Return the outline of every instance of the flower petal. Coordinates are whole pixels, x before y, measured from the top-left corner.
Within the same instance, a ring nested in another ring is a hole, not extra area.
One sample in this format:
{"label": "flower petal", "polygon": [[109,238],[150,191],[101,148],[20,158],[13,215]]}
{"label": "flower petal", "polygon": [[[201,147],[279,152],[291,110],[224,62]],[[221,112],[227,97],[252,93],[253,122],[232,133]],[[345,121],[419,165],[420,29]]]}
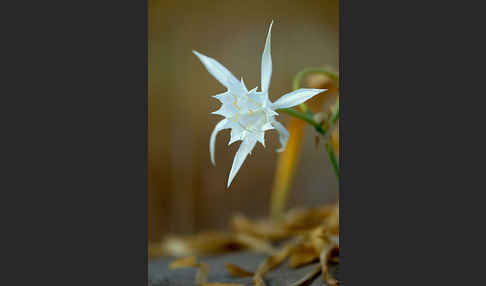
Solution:
{"label": "flower petal", "polygon": [[274,129],[274,128],[271,122],[269,122],[265,123],[262,127],[262,131],[266,131],[269,130]]}
{"label": "flower petal", "polygon": [[270,108],[265,108],[264,112],[268,115],[266,116],[275,116],[279,115],[279,114]]}
{"label": "flower petal", "polygon": [[234,98],[229,91],[222,93],[212,96],[212,97],[217,99],[223,104],[232,104],[234,100]]}
{"label": "flower petal", "polygon": [[235,156],[231,170],[229,176],[227,186],[228,189],[230,185],[236,174],[239,170],[247,156],[255,146],[256,142],[255,138],[251,137],[246,137],[242,142]]}
{"label": "flower petal", "polygon": [[289,137],[289,133],[285,127],[279,122],[275,120],[272,123],[272,124],[278,132],[281,145],[281,146],[278,150],[277,148],[277,152],[281,152],[285,150],[287,142]]}
{"label": "flower petal", "polygon": [[248,93],[248,90],[244,82],[243,78],[241,78],[241,85],[246,94]]}
{"label": "flower petal", "polygon": [[210,113],[214,114],[219,115],[229,118],[233,117],[238,111],[234,105],[232,104],[224,104],[217,110]]}
{"label": "flower petal", "polygon": [[241,82],[227,69],[224,66],[214,59],[206,56],[194,50],[192,51],[200,60],[206,68],[208,72],[224,86],[230,90],[234,90],[241,93],[242,89]]}
{"label": "flower petal", "polygon": [[263,131],[259,131],[257,132],[253,132],[253,134],[252,134],[257,141],[260,142],[265,148],[265,142],[264,138],[265,132]]}
{"label": "flower petal", "polygon": [[267,92],[269,88],[272,72],[271,46],[271,31],[273,23],[273,21],[272,21],[267,35],[265,47],[262,55],[261,70],[261,87],[263,92]]}
{"label": "flower petal", "polygon": [[308,89],[302,88],[286,94],[281,97],[276,101],[272,105],[274,109],[287,108],[295,106],[300,104],[306,101],[316,95],[322,92],[327,91],[327,89]]}
{"label": "flower petal", "polygon": [[238,124],[232,122],[231,127],[231,137],[229,142],[228,145],[230,145],[235,142],[244,139],[247,133],[247,131]]}
{"label": "flower petal", "polygon": [[210,155],[212,164],[215,165],[215,142],[217,134],[223,129],[228,128],[227,125],[226,127],[228,121],[227,119],[223,119],[216,125],[210,137]]}

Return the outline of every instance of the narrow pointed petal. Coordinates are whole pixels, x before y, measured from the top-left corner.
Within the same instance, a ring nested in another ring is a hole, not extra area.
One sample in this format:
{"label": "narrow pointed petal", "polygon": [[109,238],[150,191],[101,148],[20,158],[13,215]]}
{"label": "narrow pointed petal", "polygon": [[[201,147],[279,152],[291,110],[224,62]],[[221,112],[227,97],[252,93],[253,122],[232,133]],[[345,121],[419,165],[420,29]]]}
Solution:
{"label": "narrow pointed petal", "polygon": [[325,91],[327,91],[327,89],[308,89],[302,88],[286,94],[281,97],[276,101],[272,104],[274,109],[287,108],[295,106],[300,104],[306,101],[316,95]]}
{"label": "narrow pointed petal", "polygon": [[231,136],[228,145],[230,145],[237,141],[242,140],[244,139],[247,133],[242,127],[238,126],[237,127],[233,127],[231,130]]}
{"label": "narrow pointed petal", "polygon": [[216,137],[219,132],[220,131],[228,127],[226,126],[228,121],[227,119],[223,119],[216,125],[210,137],[210,155],[212,164],[215,165],[215,143]]}
{"label": "narrow pointed petal", "polygon": [[241,78],[241,85],[244,91],[246,91],[247,94],[248,92],[248,90],[244,82],[243,78]]}
{"label": "narrow pointed petal", "polygon": [[261,130],[264,131],[265,131],[269,130],[274,129],[274,128],[271,122],[268,122],[263,125]]}
{"label": "narrow pointed petal", "polygon": [[265,146],[265,142],[264,138],[265,132],[263,131],[259,131],[261,132],[255,132],[254,136],[258,142],[260,142],[263,146],[264,148]]}
{"label": "narrow pointed petal", "polygon": [[285,150],[287,142],[289,137],[289,133],[285,127],[282,124],[275,120],[275,121],[272,122],[273,125],[278,132],[281,145],[281,146],[278,150],[277,148],[277,152],[281,152]]}
{"label": "narrow pointed petal", "polygon": [[228,118],[234,116],[234,114],[238,111],[235,106],[231,104],[223,104],[218,110],[211,112],[213,114],[220,115]]}
{"label": "narrow pointed petal", "polygon": [[210,74],[224,86],[229,89],[233,89],[236,87],[241,87],[241,84],[232,73],[216,60],[212,58],[206,56],[194,50],[193,49],[193,53],[198,57],[205,67]]}
{"label": "narrow pointed petal", "polygon": [[266,112],[268,116],[275,116],[279,115],[278,113],[273,110],[269,108],[265,109],[265,111]]}
{"label": "narrow pointed petal", "polygon": [[234,100],[234,98],[228,91],[223,93],[222,93],[212,96],[217,99],[223,104],[232,104]]}
{"label": "narrow pointed petal", "polygon": [[250,95],[258,96],[260,95],[257,91],[258,87],[256,87],[252,89],[247,93]]}
{"label": "narrow pointed petal", "polygon": [[248,155],[254,147],[256,143],[255,139],[251,137],[248,137],[244,140],[243,140],[235,156],[228,180],[227,187],[228,188],[237,173]]}
{"label": "narrow pointed petal", "polygon": [[273,21],[272,21],[268,32],[265,47],[262,55],[261,70],[261,87],[263,92],[267,92],[269,88],[272,72],[271,46],[271,31],[273,23]]}

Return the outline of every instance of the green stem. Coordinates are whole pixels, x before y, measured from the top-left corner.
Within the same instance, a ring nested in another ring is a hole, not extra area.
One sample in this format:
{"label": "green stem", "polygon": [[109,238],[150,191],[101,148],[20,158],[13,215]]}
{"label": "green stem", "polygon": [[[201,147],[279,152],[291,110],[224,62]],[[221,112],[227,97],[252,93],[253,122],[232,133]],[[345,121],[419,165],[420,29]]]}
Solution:
{"label": "green stem", "polygon": [[[340,80],[339,79],[339,75],[335,72],[330,69],[324,67],[322,68],[308,68],[301,71],[294,77],[293,83],[292,88],[293,86],[293,90],[295,90],[299,89],[302,81],[304,77],[310,74],[322,74],[327,76],[336,81]],[[300,107],[303,112],[307,112],[310,110],[309,109],[305,103],[301,103]]]}
{"label": "green stem", "polygon": [[340,80],[339,79],[339,75],[335,72],[330,69],[326,68],[308,68],[299,72],[295,77],[293,81],[293,89],[295,90],[300,88],[300,85],[304,77],[310,74],[322,74],[327,76],[336,81]]}
{"label": "green stem", "polygon": [[285,108],[277,110],[278,111],[289,114],[290,115],[303,120],[307,122],[314,127],[315,130],[322,135],[326,135],[327,130],[324,129],[321,124],[320,124],[314,120],[313,115],[309,110],[305,113],[292,109],[288,108]]}
{"label": "green stem", "polygon": [[[320,124],[313,119],[312,113],[308,112],[309,113],[304,113],[293,109],[286,108],[282,109],[277,110],[303,120],[307,122],[315,128],[315,130],[323,136],[325,136],[327,132]],[[334,151],[326,140],[325,145],[326,149],[329,155],[330,160],[338,180],[340,175],[339,169],[339,165]],[[335,122],[339,116],[339,105],[336,112],[330,122]]]}
{"label": "green stem", "polygon": [[330,120],[332,124],[335,124],[339,118],[339,97],[338,100],[336,104],[336,109],[332,115]]}
{"label": "green stem", "polygon": [[[302,80],[309,74],[323,74],[336,81],[339,81],[339,74],[330,69],[325,67],[320,68],[308,68],[301,71],[296,75],[293,81],[293,89],[296,90],[300,88]],[[320,134],[325,135],[326,131],[321,125],[313,120],[313,116],[306,104],[302,103],[300,106],[301,110],[306,114],[303,116],[297,116],[296,112],[292,110],[294,112],[282,111],[302,119],[314,126],[314,127]],[[339,167],[334,151],[326,141],[325,145],[330,157],[330,160],[332,164],[337,177],[339,180]],[[332,115],[330,122],[331,124],[335,124],[339,118],[339,103],[338,101],[336,111]]]}
{"label": "green stem", "polygon": [[330,160],[333,166],[337,178],[339,181],[340,174],[340,170],[338,162],[333,149],[332,148],[327,141],[325,144],[327,151],[329,155]]}

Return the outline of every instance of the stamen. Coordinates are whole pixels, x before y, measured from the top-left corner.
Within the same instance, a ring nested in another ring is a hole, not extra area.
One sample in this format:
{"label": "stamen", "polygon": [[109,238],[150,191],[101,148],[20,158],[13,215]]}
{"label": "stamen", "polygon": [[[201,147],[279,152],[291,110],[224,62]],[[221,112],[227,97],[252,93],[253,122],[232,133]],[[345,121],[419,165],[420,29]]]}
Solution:
{"label": "stamen", "polygon": [[235,107],[239,110],[240,109],[238,105],[237,104],[237,99],[235,95],[233,95],[234,99],[235,99],[234,103],[233,103]]}

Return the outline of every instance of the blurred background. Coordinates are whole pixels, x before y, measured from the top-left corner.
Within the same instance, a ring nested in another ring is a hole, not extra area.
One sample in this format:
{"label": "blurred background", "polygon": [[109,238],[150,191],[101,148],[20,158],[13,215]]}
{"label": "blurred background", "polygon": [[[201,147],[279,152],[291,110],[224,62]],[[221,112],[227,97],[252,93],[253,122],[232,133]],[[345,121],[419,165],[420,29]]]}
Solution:
{"label": "blurred background", "polygon": [[[270,22],[275,20],[272,31],[272,48],[273,72],[270,89],[270,97],[273,101],[291,90],[293,77],[303,68],[327,65],[338,70],[338,0],[304,1],[261,1],[257,0],[241,1],[226,0],[222,1],[149,0],[149,107],[148,145],[149,177],[149,241],[158,241],[166,234],[187,234],[207,229],[219,229],[227,227],[231,216],[239,212],[251,218],[267,216],[278,155],[275,150],[279,147],[277,131],[266,132],[266,149],[259,143],[244,163],[229,189],[226,189],[227,178],[240,141],[229,146],[229,130],[223,130],[218,136],[216,142],[216,166],[211,165],[209,151],[209,138],[215,124],[222,118],[209,113],[218,109],[220,103],[210,96],[226,91],[206,70],[201,63],[192,53],[193,49],[216,59],[229,69],[238,78],[243,77],[248,89],[260,86],[260,71],[261,57]],[[337,202],[338,194],[338,184],[324,147],[316,150],[314,141],[315,133],[310,126],[306,126],[301,155],[289,196],[288,207],[300,206],[305,207]],[[282,114],[278,120],[285,125],[288,121],[288,115]]]}

